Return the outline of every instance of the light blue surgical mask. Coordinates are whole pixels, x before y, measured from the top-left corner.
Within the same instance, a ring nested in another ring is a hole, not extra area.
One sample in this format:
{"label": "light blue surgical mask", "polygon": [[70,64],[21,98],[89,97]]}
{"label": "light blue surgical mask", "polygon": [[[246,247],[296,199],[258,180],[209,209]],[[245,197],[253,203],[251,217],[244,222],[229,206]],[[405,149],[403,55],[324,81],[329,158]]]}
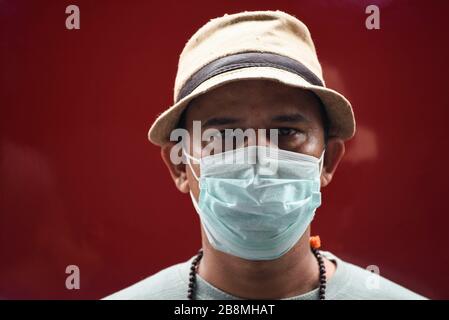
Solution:
{"label": "light blue surgical mask", "polygon": [[[290,250],[302,236],[313,219],[316,209],[321,205],[320,178],[323,163],[324,151],[320,158],[279,149],[260,146],[250,146],[196,159],[184,151],[195,178],[199,181],[200,192],[198,203],[190,192],[195,209],[200,217],[206,235],[211,245],[217,250],[249,260],[270,260],[278,258]],[[191,165],[191,160],[200,163],[200,177],[197,176]]]}

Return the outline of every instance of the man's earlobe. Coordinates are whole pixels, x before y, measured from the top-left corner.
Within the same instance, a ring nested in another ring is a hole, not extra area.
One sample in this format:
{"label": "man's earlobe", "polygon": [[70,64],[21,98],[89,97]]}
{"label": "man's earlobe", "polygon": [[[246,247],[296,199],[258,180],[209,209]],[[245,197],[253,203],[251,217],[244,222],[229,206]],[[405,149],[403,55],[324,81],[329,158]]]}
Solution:
{"label": "man's earlobe", "polygon": [[188,193],[190,190],[189,183],[187,178],[186,169],[186,165],[183,163],[176,164],[172,162],[170,156],[172,148],[175,147],[176,143],[171,142],[164,144],[161,148],[161,156],[170,173],[171,176],[178,190],[184,193]]}
{"label": "man's earlobe", "polygon": [[330,137],[327,142],[326,149],[324,157],[324,163],[322,172],[321,177],[321,186],[324,187],[328,185],[331,181],[336,170],[345,152],[345,146],[344,142],[341,138],[335,137]]}

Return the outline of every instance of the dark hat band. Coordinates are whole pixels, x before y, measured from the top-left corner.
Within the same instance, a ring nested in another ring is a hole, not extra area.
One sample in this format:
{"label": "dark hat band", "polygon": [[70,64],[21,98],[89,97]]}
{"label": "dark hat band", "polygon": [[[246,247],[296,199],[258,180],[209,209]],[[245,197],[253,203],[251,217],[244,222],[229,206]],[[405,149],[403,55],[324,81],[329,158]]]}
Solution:
{"label": "dark hat band", "polygon": [[304,65],[298,61],[285,56],[271,53],[255,52],[246,52],[227,56],[217,59],[202,67],[189,78],[181,89],[176,102],[177,102],[188,95],[203,82],[217,75],[230,71],[243,68],[252,67],[269,67],[276,68],[291,72],[298,75],[311,84],[318,86],[324,86],[324,85],[320,78],[316,75]]}

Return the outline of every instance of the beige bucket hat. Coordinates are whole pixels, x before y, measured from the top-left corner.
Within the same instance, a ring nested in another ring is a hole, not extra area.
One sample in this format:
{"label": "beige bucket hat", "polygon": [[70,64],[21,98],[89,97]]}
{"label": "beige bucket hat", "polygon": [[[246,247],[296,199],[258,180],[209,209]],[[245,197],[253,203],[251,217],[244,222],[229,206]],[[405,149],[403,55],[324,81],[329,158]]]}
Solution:
{"label": "beige bucket hat", "polygon": [[329,121],[329,134],[344,139],[350,139],[355,134],[355,120],[350,102],[341,94],[325,86],[321,68],[309,30],[303,23],[296,18],[281,11],[255,11],[226,15],[211,20],[197,31],[187,42],[180,56],[174,91],[174,104],[157,117],[148,133],[149,140],[158,146],[170,141],[170,132],[177,127],[181,114],[192,99],[228,82],[252,79],[264,79],[276,81],[287,85],[312,91],[320,98],[326,110]]}

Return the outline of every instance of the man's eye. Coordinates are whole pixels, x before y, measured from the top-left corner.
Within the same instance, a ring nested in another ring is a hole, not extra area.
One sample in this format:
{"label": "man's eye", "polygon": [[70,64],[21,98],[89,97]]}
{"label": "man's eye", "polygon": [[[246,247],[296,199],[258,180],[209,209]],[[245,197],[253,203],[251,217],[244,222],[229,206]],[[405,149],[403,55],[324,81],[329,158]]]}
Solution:
{"label": "man's eye", "polygon": [[278,131],[280,136],[289,136],[293,135],[297,133],[299,133],[299,131],[295,129],[291,128],[279,128]]}
{"label": "man's eye", "polygon": [[227,129],[223,129],[219,131],[219,135],[224,138],[224,137],[231,136],[232,134],[232,130]]}

